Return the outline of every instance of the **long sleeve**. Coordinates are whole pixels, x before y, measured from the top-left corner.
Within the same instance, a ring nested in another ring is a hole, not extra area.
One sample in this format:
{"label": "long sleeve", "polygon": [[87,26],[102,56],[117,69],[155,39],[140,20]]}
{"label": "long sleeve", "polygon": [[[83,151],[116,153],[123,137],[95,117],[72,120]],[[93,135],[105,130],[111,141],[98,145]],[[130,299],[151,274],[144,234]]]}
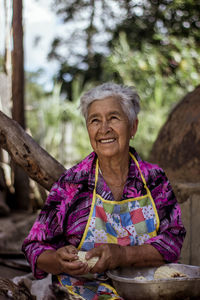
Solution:
{"label": "long sleeve", "polygon": [[61,177],[61,179],[53,185],[51,190],[44,205],[30,231],[22,246],[22,250],[24,253],[32,269],[34,276],[38,279],[44,278],[47,274],[41,270],[37,269],[36,264],[38,256],[45,250],[55,250],[65,245],[67,242],[63,233],[64,227],[64,221],[69,205],[77,191],[78,185],[63,182]]}
{"label": "long sleeve", "polygon": [[179,204],[178,204],[170,183],[162,169],[157,167],[158,168],[150,169],[150,175],[147,184],[150,190],[156,206],[158,213],[160,221],[160,225],[158,235],[148,240],[146,243],[150,244],[156,248],[163,256],[166,262],[177,262],[180,256],[182,246],[186,232],[181,219],[181,212]]}
{"label": "long sleeve", "polygon": [[37,259],[40,254],[46,250],[56,250],[61,247],[66,245],[71,244],[77,247],[81,239],[86,226],[91,205],[92,193],[93,189],[94,173],[93,167],[95,159],[95,153],[91,152],[86,158],[70,169],[68,169],[52,187],[44,205],[39,214],[33,226],[23,244],[22,249],[32,269],[34,276],[38,279],[44,278],[47,274],[36,267],[37,263]]}

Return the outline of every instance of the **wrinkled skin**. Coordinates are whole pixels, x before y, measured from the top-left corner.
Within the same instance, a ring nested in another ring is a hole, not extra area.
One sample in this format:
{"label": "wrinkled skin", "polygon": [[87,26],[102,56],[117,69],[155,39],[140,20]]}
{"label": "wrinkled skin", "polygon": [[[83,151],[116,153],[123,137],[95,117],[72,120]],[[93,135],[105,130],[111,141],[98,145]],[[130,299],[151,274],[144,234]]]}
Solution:
{"label": "wrinkled skin", "polygon": [[40,269],[45,271],[49,273],[55,274],[66,273],[72,276],[81,275],[87,274],[88,272],[93,273],[101,273],[105,271],[110,269],[114,269],[118,267],[126,267],[130,265],[140,267],[160,266],[160,265],[164,264],[164,260],[161,254],[151,245],[146,244],[135,246],[123,246],[116,244],[103,244],[99,246],[88,251],[85,258],[88,260],[93,257],[99,257],[99,259],[91,270],[87,264],[80,261],[77,254],[78,250],[72,245],[63,247],[57,250],[49,250],[45,251],[38,257],[37,266]]}
{"label": "wrinkled skin", "polygon": [[73,246],[66,246],[61,248],[56,251],[56,257],[59,264],[61,271],[73,276],[87,274],[88,272],[95,273],[101,273],[109,269],[113,269],[120,265],[122,261],[122,256],[123,258],[122,252],[123,250],[121,246],[113,244],[104,244],[100,246],[92,249],[87,252],[86,258],[87,260],[93,257],[98,256],[99,260],[92,269],[89,269],[87,263],[83,263],[78,260],[78,254],[77,256],[78,250]]}
{"label": "wrinkled skin", "polygon": [[124,264],[123,263],[123,252],[124,248],[119,245],[115,244],[103,244],[96,248],[94,248],[87,252],[86,259],[91,259],[89,258],[97,256],[99,257],[99,259],[95,265],[90,271],[92,273],[101,273],[109,269],[114,269],[119,266]]}
{"label": "wrinkled skin", "polygon": [[70,245],[71,246],[66,246],[58,249],[56,252],[56,259],[59,265],[59,267],[61,271],[73,276],[83,274],[85,274],[89,272],[89,268],[87,264],[86,263],[82,263],[79,259],[78,261],[78,254],[77,256],[78,251],[74,246]]}

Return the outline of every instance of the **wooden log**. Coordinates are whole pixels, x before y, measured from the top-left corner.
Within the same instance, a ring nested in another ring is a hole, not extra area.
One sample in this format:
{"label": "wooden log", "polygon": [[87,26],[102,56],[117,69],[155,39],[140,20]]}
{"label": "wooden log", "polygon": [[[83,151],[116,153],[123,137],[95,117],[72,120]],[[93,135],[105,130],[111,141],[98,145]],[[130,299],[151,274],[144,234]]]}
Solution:
{"label": "wooden log", "polygon": [[0,146],[4,149],[9,153],[11,157],[17,164],[23,168],[28,175],[46,189],[49,190],[54,182],[56,181],[65,170],[63,166],[49,154],[28,134],[24,131],[22,127],[15,121],[8,117],[2,112],[0,110]]}

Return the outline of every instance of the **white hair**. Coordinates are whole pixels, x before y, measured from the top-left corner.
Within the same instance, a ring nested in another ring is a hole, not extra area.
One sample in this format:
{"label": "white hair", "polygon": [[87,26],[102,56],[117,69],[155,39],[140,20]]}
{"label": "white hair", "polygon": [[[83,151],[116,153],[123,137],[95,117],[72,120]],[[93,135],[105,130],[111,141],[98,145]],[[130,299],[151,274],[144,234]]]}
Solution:
{"label": "white hair", "polygon": [[88,109],[92,102],[96,100],[104,100],[105,98],[112,97],[118,101],[120,101],[121,106],[124,112],[127,116],[130,123],[131,125],[137,117],[138,112],[139,114],[140,108],[140,98],[134,87],[116,84],[111,82],[109,82],[97,86],[93,88],[87,92],[81,97],[80,102],[80,108],[81,112],[85,119],[86,120],[87,120],[88,114]]}

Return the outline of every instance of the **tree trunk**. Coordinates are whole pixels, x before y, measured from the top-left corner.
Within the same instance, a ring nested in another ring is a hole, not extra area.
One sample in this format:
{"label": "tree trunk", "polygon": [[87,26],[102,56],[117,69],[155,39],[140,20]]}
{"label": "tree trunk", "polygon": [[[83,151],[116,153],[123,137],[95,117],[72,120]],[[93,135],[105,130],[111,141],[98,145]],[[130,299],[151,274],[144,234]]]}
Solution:
{"label": "tree trunk", "polygon": [[25,129],[25,123],[24,100],[24,63],[23,42],[23,38],[22,15],[22,0],[13,0],[13,41],[12,64],[12,99],[13,103],[12,114],[13,119],[17,121]]}
{"label": "tree trunk", "polygon": [[[11,104],[11,24],[10,20],[11,20],[9,12],[11,8],[7,0],[4,0],[4,4],[3,8],[4,12],[4,21],[5,35],[4,46],[5,48],[4,53],[3,68],[4,72],[0,73],[0,105],[2,108],[3,112],[10,116],[12,111],[10,110]],[[5,166],[7,162],[5,155],[5,152],[3,152],[1,146],[0,148],[0,204],[0,216],[4,216],[9,214],[10,210],[6,202],[8,196],[9,190],[6,183],[7,183],[5,170]]]}
{"label": "tree trunk", "polygon": [[10,21],[8,15],[9,9],[8,5],[8,1],[6,0],[4,0],[4,15],[5,23],[4,21],[5,27],[5,47],[4,58],[3,67],[5,74],[9,77],[7,78],[11,79],[11,26]]}
{"label": "tree trunk", "polygon": [[87,42],[86,40],[88,54],[88,58],[89,66],[92,62],[94,57],[94,52],[92,48],[92,40],[94,33],[94,26],[93,22],[94,24],[95,10],[95,0],[92,0],[91,3],[91,8],[92,12],[91,10],[90,22],[89,27],[87,29]]}
{"label": "tree trunk", "polygon": [[3,149],[7,150],[14,162],[20,166],[28,175],[30,177],[37,182],[46,189],[49,190],[54,182],[56,181],[65,170],[65,168],[50,155],[33,140],[30,135],[28,135],[18,123],[8,117],[0,111],[0,144]]}
{"label": "tree trunk", "polygon": [[[24,100],[24,63],[23,40],[22,12],[22,0],[13,0],[13,42],[12,65],[12,105],[13,103],[12,112],[12,116],[25,130],[25,123]],[[12,167],[14,174],[14,180],[15,196],[14,207],[18,209],[28,209],[30,205],[29,196],[29,179],[27,175],[20,166],[16,165],[15,162],[12,162]]]}

